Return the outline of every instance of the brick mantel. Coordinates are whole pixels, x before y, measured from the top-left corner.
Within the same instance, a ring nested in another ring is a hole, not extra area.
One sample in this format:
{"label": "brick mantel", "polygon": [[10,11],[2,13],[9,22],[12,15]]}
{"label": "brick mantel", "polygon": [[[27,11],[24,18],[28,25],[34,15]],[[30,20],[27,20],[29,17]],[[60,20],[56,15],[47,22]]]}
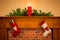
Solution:
{"label": "brick mantel", "polygon": [[43,19],[44,19],[49,26],[53,31],[52,34],[53,32],[53,38],[52,36],[53,40],[60,40],[60,17],[56,17],[52,16],[53,17],[41,16],[17,16],[19,17],[15,16],[16,17],[12,16],[14,17],[9,17],[5,16],[7,17],[0,17],[0,40],[7,40],[8,39],[7,36],[7,29],[10,28],[10,24],[9,24],[11,19],[15,20],[19,28],[36,28],[34,29],[39,28],[41,28],[40,23]]}

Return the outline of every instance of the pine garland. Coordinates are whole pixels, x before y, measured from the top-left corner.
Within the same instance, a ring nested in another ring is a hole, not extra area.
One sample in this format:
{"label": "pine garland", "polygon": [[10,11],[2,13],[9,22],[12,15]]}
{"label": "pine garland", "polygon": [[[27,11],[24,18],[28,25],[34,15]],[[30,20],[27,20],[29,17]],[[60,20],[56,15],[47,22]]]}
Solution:
{"label": "pine garland", "polygon": [[[20,8],[18,8],[15,10],[12,9],[12,12],[8,12],[10,13],[6,16],[28,16],[27,13],[27,9],[26,8],[22,9],[22,12]],[[40,9],[39,12],[35,9],[31,10],[33,11],[32,14],[32,16],[52,16],[54,15],[50,13],[52,12],[48,12],[46,13],[47,12],[42,12]]]}

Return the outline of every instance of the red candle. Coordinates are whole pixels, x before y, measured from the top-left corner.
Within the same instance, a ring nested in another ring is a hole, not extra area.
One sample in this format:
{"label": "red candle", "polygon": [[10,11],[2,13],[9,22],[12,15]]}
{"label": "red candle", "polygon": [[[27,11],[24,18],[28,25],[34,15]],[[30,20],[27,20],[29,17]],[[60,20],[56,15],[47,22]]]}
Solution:
{"label": "red candle", "polygon": [[32,12],[32,7],[30,6],[28,6],[28,16],[31,16]]}

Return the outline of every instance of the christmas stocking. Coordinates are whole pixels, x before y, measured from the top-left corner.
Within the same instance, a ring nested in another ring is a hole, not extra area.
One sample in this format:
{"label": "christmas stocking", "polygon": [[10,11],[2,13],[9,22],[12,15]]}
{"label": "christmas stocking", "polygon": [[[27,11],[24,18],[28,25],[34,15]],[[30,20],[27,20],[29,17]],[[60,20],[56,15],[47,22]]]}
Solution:
{"label": "christmas stocking", "polygon": [[13,20],[11,20],[11,24],[10,22],[12,28],[14,31],[12,34],[13,37],[16,37],[20,32],[20,30],[17,25],[15,21]]}
{"label": "christmas stocking", "polygon": [[43,34],[44,37],[47,37],[49,33],[50,34],[51,33],[51,29],[48,27],[47,23],[43,20],[42,19],[41,26],[44,30],[45,32]]}

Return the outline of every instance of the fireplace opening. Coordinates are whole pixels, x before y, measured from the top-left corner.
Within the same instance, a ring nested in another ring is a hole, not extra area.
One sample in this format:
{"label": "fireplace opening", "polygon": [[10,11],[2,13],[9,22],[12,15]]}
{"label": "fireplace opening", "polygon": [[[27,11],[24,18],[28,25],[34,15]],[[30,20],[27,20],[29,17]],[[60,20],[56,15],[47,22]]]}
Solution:
{"label": "fireplace opening", "polygon": [[48,35],[45,39],[43,36],[44,30],[42,29],[19,29],[22,31],[19,33],[20,34],[15,37],[12,36],[13,29],[12,31],[12,29],[8,29],[8,40],[52,40],[52,31],[50,35]]}

